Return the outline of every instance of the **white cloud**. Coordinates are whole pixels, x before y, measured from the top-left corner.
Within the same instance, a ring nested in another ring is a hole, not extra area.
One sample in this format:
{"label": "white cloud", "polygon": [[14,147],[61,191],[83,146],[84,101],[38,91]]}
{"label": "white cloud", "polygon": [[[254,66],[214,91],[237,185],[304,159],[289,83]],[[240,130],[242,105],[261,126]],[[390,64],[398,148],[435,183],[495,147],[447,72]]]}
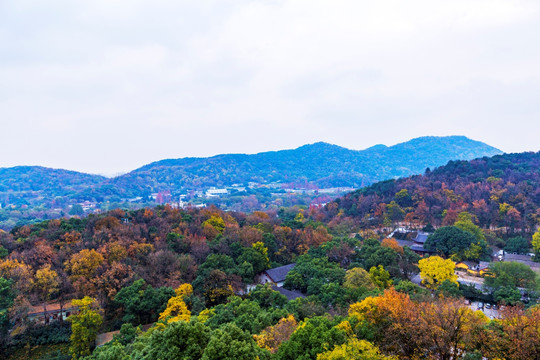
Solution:
{"label": "white cloud", "polygon": [[83,2],[54,1],[50,2],[24,1],[0,3],[0,121],[5,135],[0,143],[1,165],[38,164],[97,172],[111,173],[128,170],[156,159],[231,152],[251,152],[290,147],[321,140],[362,149],[376,143],[391,144],[421,135],[464,134],[509,151],[537,150],[540,136],[540,106],[537,101],[540,89],[539,4],[533,1],[344,1],[293,0],[289,1],[107,1]]}

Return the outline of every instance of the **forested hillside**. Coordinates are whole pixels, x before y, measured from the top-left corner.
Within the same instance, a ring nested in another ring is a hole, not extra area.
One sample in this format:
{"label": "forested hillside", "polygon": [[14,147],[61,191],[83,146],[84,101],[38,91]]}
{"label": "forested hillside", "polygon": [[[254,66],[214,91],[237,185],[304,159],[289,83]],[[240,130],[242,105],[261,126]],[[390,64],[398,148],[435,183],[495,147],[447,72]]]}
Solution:
{"label": "forested hillside", "polygon": [[[53,169],[37,166],[19,166],[10,168],[0,168],[0,203],[5,204],[15,203],[20,199],[26,199],[28,205],[32,199],[39,197],[50,199],[68,197],[87,188],[104,182],[106,178],[102,176],[82,173],[73,171],[58,169]],[[60,199],[60,203],[65,199]]]}
{"label": "forested hillside", "polygon": [[[520,302],[513,291],[506,295],[506,286],[512,281],[536,296],[539,283],[529,268],[511,272],[502,266],[500,277],[495,275],[491,292],[484,294],[472,288],[459,286],[453,273],[454,262],[436,257],[422,259],[407,247],[402,247],[394,240],[367,231],[365,237],[348,235],[360,229],[354,224],[335,221],[321,222],[320,210],[292,208],[268,213],[225,212],[216,208],[179,210],[163,206],[132,211],[116,210],[83,218],[59,219],[16,228],[8,233],[0,233],[0,346],[5,354],[24,354],[31,359],[33,349],[60,346],[57,358],[92,359],[300,359],[414,359],[418,358],[449,359],[464,354],[511,359],[534,358],[540,342],[537,329],[540,325],[539,308],[509,307],[501,313],[501,320],[493,321],[463,304],[462,295],[494,302],[494,298]],[[247,285],[258,282],[257,275],[268,268],[295,263],[286,277],[284,287],[293,293],[261,285],[246,294]],[[30,320],[35,311],[56,309],[59,305],[78,309],[67,322],[53,321],[47,325]],[[435,270],[425,288],[409,281],[432,260],[441,263],[436,269],[451,267],[449,273]],[[120,330],[106,346],[92,350],[97,333]],[[515,333],[516,320],[530,331]],[[466,230],[475,235],[479,229],[470,223]],[[141,325],[151,328],[146,332],[136,328]]]}
{"label": "forested hillside", "polygon": [[447,165],[425,172],[425,174],[401,179],[384,181],[356,191],[329,204],[324,212],[327,219],[347,216],[362,224],[363,228],[394,224],[400,222],[412,224],[430,224],[437,226],[454,224],[460,212],[466,211],[473,215],[479,226],[483,228],[500,229],[508,233],[533,233],[540,217],[540,153],[500,154],[490,158],[486,157],[470,161],[450,161]]}

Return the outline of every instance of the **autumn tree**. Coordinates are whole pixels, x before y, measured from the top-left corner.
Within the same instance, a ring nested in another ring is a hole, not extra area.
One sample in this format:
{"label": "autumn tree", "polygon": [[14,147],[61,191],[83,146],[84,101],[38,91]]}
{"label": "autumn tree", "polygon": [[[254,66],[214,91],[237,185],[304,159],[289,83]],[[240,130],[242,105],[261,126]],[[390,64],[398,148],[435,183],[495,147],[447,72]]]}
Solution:
{"label": "autumn tree", "polygon": [[428,288],[435,289],[446,280],[457,283],[457,275],[455,275],[455,263],[449,259],[445,260],[438,256],[432,256],[420,260],[419,263],[420,275],[422,279],[422,283]]}
{"label": "autumn tree", "polygon": [[70,352],[75,360],[91,354],[92,347],[95,342],[98,331],[101,326],[103,320],[100,314],[100,310],[95,299],[88,297],[84,297],[83,299],[77,300],[73,300],[72,304],[78,308],[78,313],[71,315],[68,319],[72,324],[72,334],[70,338],[71,342],[70,347]]}
{"label": "autumn tree", "polygon": [[185,302],[185,298],[193,293],[193,287],[189,284],[183,284],[175,290],[176,296],[169,298],[166,309],[159,315],[159,320],[165,320],[169,323],[179,321],[189,321],[191,317],[191,312],[189,311]]}
{"label": "autumn tree", "polygon": [[536,256],[540,258],[540,230],[539,230],[533,234],[532,239],[532,246]]}
{"label": "autumn tree", "polygon": [[97,270],[104,262],[104,256],[94,250],[84,249],[73,255],[65,264],[66,269],[70,274],[70,279],[79,292],[87,294],[95,292],[94,280]]}
{"label": "autumn tree", "polygon": [[500,311],[501,318],[490,323],[487,329],[487,335],[485,341],[480,343],[484,351],[484,355],[489,358],[513,360],[530,359],[540,359],[540,306],[535,306],[526,311],[523,307],[517,306],[515,307],[507,307]]}
{"label": "autumn tree", "polygon": [[33,281],[32,270],[28,265],[21,261],[14,259],[9,259],[0,260],[0,277],[13,280],[15,288],[22,294],[28,294],[33,286]]}
{"label": "autumn tree", "polygon": [[317,355],[317,360],[398,360],[398,356],[387,356],[381,353],[379,349],[371,343],[365,340],[359,340],[355,338],[351,338],[347,343],[340,345],[336,345],[334,349]]}
{"label": "autumn tree", "polygon": [[55,293],[59,290],[60,282],[57,272],[51,269],[50,265],[47,265],[37,270],[35,276],[34,286],[40,298],[43,302],[43,307],[45,320],[45,324],[49,322],[49,318],[47,312],[47,303]]}
{"label": "autumn tree", "polygon": [[279,347],[283,342],[288,340],[293,332],[294,332],[298,325],[296,320],[293,315],[288,315],[287,317],[280,319],[276,325],[268,327],[259,334],[253,336],[258,346],[264,349],[268,350],[272,353],[276,353]]}

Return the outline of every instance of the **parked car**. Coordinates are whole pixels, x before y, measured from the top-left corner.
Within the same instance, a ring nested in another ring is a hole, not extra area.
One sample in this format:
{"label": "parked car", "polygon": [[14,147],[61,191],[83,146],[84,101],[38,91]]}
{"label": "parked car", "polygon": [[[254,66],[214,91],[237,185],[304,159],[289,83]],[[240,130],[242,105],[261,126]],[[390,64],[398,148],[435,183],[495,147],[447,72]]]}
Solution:
{"label": "parked car", "polygon": [[498,310],[498,307],[495,303],[492,307],[493,310]]}
{"label": "parked car", "polygon": [[491,309],[491,304],[487,303],[489,304],[485,304],[485,308],[487,309]]}
{"label": "parked car", "polygon": [[484,308],[484,304],[481,302],[479,302],[478,305],[478,309],[483,309]]}

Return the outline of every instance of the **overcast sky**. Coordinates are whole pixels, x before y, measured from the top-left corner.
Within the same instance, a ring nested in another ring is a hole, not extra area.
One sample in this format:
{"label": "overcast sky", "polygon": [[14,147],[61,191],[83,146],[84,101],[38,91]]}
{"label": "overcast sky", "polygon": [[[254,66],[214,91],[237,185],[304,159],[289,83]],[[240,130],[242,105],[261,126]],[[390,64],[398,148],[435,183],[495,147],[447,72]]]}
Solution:
{"label": "overcast sky", "polygon": [[124,172],[159,159],[237,152],[250,153],[296,147],[306,143],[324,141],[359,150],[380,143],[391,145],[419,136],[460,134],[485,142],[507,152],[540,151],[540,1],[463,0],[442,1],[366,1],[352,0],[230,1],[218,0],[172,1],[102,0],[82,1],[0,0],[0,166],[39,165],[105,174]]}

